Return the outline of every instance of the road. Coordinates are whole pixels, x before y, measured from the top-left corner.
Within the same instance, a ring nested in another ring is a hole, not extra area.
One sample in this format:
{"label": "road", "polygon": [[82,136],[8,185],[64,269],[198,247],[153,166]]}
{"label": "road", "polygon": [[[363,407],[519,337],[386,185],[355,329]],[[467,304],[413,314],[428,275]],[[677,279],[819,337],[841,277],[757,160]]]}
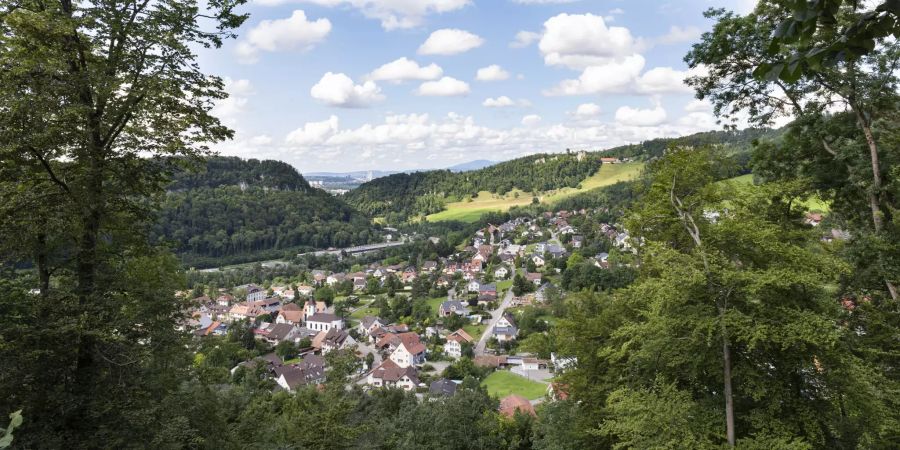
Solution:
{"label": "road", "polygon": [[514,296],[511,287],[507,292],[499,307],[491,313],[492,317],[488,327],[485,330],[478,342],[474,350],[474,354],[477,356],[483,355],[485,350],[486,344],[490,337],[494,327],[507,308],[511,305]]}

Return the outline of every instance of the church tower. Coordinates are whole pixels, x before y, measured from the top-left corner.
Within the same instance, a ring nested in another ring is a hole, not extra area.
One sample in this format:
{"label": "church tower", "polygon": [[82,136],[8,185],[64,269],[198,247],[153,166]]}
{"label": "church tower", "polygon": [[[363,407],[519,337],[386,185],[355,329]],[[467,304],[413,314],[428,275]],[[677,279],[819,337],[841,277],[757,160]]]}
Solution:
{"label": "church tower", "polygon": [[304,321],[307,321],[312,315],[316,314],[316,304],[314,300],[310,299],[306,302],[304,316]]}

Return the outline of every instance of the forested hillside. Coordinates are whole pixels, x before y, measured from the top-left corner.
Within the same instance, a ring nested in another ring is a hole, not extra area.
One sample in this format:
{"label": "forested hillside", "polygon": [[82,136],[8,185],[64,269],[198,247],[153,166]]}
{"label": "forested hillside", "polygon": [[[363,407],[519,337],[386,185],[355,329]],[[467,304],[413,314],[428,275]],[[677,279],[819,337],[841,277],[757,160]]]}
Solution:
{"label": "forested hillside", "polygon": [[480,191],[504,194],[516,188],[529,193],[565,187],[573,187],[598,170],[601,165],[599,155],[583,153],[576,154],[567,153],[553,155],[537,154],[497,164],[483,169],[461,173],[454,173],[448,170],[398,174],[373,180],[346,195],[347,202],[371,216],[386,216],[392,213],[401,219],[438,212],[443,209],[446,202],[473,196]]}
{"label": "forested hillside", "polygon": [[604,156],[624,158],[653,159],[661,157],[666,149],[676,146],[698,147],[707,146],[721,146],[731,153],[737,153],[747,155],[741,161],[746,164],[754,141],[778,138],[782,133],[781,129],[759,128],[748,128],[741,130],[715,131],[701,132],[686,136],[673,138],[661,138],[644,141],[640,143],[621,146],[604,151]]}
{"label": "forested hillside", "polygon": [[182,171],[175,174],[159,213],[159,219],[153,229],[155,240],[174,242],[175,250],[187,265],[203,266],[282,257],[288,252],[306,248],[342,247],[377,241],[379,236],[369,220],[342,201],[318,189],[311,188],[304,178],[290,165],[276,161],[243,160],[238,158],[212,157],[200,171]]}

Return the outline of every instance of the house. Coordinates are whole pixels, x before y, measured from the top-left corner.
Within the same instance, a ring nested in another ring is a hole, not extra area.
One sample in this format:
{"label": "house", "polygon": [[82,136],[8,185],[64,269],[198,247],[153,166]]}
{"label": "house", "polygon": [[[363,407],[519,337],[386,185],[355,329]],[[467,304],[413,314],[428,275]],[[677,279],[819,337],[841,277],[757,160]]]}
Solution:
{"label": "house", "polygon": [[558,245],[552,244],[547,247],[547,253],[553,258],[560,258],[566,256],[566,250]]}
{"label": "house", "polygon": [[577,364],[577,359],[574,357],[563,357],[559,356],[555,353],[551,353],[551,363],[554,367],[555,371],[559,372],[565,370],[570,367],[574,367],[575,364]]}
{"label": "house", "polygon": [[283,299],[290,300],[294,298],[294,290],[289,286],[278,286],[272,288],[274,295]]}
{"label": "house", "polygon": [[497,267],[494,272],[494,277],[497,279],[505,279],[508,277],[509,273],[509,268],[508,270],[506,266],[500,265],[502,266]]}
{"label": "house", "polygon": [[436,283],[437,287],[442,287],[444,288],[449,287],[450,283],[450,278],[444,275],[441,275],[438,279]]}
{"label": "house", "polygon": [[343,329],[343,319],[333,314],[324,312],[325,304],[321,302],[316,302],[310,300],[305,304],[304,317],[306,328],[313,331],[327,331],[332,328]]}
{"label": "house", "polygon": [[584,243],[584,236],[578,235],[574,235],[571,240],[571,244],[573,248],[582,248]]}
{"label": "house", "polygon": [[216,300],[216,303],[221,306],[228,307],[229,307],[233,304],[235,300],[233,296],[229,294],[223,294],[219,296],[218,296]]}
{"label": "house", "polygon": [[325,271],[321,270],[312,270],[312,276],[315,286],[321,286],[325,282],[328,277],[328,275]]}
{"label": "house", "polygon": [[481,283],[477,280],[472,279],[467,285],[467,290],[470,292],[476,292],[480,291]]}
{"label": "house", "polygon": [[603,157],[601,158],[600,159],[602,164],[617,164],[621,162],[618,158],[610,157]]}
{"label": "house", "polygon": [[497,289],[496,284],[492,283],[488,284],[482,284],[478,290],[479,296],[484,296],[497,298]]}
{"label": "house", "polygon": [[525,276],[526,280],[530,281],[531,282],[536,286],[540,286],[542,282],[542,274],[538,273],[526,273]]}
{"label": "house", "polygon": [[518,332],[513,316],[509,313],[504,313],[498,320],[492,330],[492,335],[497,341],[502,342],[515,340]]}
{"label": "house", "polygon": [[265,312],[262,308],[246,303],[242,303],[232,306],[228,313],[230,320],[234,321],[247,319],[252,320],[261,315],[265,314]]}
{"label": "house", "polygon": [[444,346],[444,352],[449,356],[456,358],[460,358],[462,355],[462,348],[464,343],[471,343],[475,340],[468,333],[461,329],[460,329],[447,336],[446,342]]}
{"label": "house", "polygon": [[309,354],[301,362],[295,365],[282,365],[276,362],[271,369],[278,385],[289,392],[294,392],[300,387],[324,382],[325,376],[325,360],[319,356]]}
{"label": "house", "polygon": [[298,325],[298,326],[302,324],[304,316],[304,312],[301,307],[290,302],[289,304],[282,306],[279,312],[275,322],[279,324],[285,323],[289,324]]}
{"label": "house", "polygon": [[277,323],[275,324],[271,324],[268,329],[267,327],[266,334],[262,336],[265,341],[271,344],[276,345],[281,342],[288,341],[293,341],[299,336],[299,328],[295,325],[287,323]]}
{"label": "house", "polygon": [[521,396],[515,394],[506,397],[501,400],[499,410],[501,414],[508,418],[514,417],[517,412],[523,414],[528,414],[537,417],[534,407],[531,404],[529,400]]}
{"label": "house", "polygon": [[257,301],[266,298],[267,295],[265,290],[258,286],[253,284],[248,284],[236,287],[237,290],[244,290],[247,292],[246,301],[249,302]]}
{"label": "house", "polygon": [[530,357],[522,358],[522,363],[519,369],[526,371],[535,371],[545,369],[547,369],[548,362],[545,360]]}
{"label": "house", "polygon": [[367,283],[366,279],[362,278],[354,278],[353,283],[353,290],[356,291],[363,291],[367,288]]}
{"label": "house", "polygon": [[437,270],[438,266],[437,262],[433,261],[425,261],[422,265],[422,271],[429,274],[434,272]]}
{"label": "house", "polygon": [[543,256],[536,254],[531,256],[531,259],[535,266],[540,267],[544,266],[546,262]]}
{"label": "house", "polygon": [[271,313],[276,312],[280,309],[282,304],[280,299],[273,297],[270,297],[250,302],[251,305],[258,307],[262,309],[267,313]]}
{"label": "house", "polygon": [[389,359],[384,361],[377,367],[370,372],[367,378],[367,384],[371,386],[380,387],[398,387],[404,390],[409,391],[413,390],[418,386],[420,382],[418,378],[416,369],[413,367],[401,367]]}
{"label": "house", "polygon": [[469,314],[469,309],[461,301],[455,300],[447,300],[449,301],[442,302],[439,309],[439,313],[440,317],[448,317],[454,314],[459,315],[465,316]]}
{"label": "house", "polygon": [[407,367],[424,363],[426,354],[426,346],[420,342],[418,335],[414,333],[403,333],[396,336],[401,340],[394,351],[390,354],[389,359],[393,361],[400,367]]}
{"label": "house", "polygon": [[410,284],[417,278],[417,274],[414,270],[412,271],[405,271],[400,275],[400,279],[402,283],[406,284]]}
{"label": "house", "polygon": [[547,396],[551,399],[555,401],[563,401],[569,399],[568,385],[556,382],[552,382],[548,385],[547,392]]}
{"label": "house", "polygon": [[310,286],[306,285],[298,285],[297,288],[298,293],[303,296],[310,296],[314,293],[314,288]]}
{"label": "house", "polygon": [[323,355],[335,350],[354,347],[356,346],[356,342],[345,329],[332,328],[327,331],[320,331],[312,340],[312,345],[314,349],[320,350]]}
{"label": "house", "polygon": [[440,379],[432,382],[429,388],[429,394],[436,396],[453,396],[457,389],[458,384],[451,380],[444,378]]}
{"label": "house", "polygon": [[359,334],[365,336],[369,336],[372,331],[377,328],[382,327],[386,325],[379,317],[371,316],[365,316],[360,322],[358,326],[358,330]]}
{"label": "house", "polygon": [[325,282],[329,286],[334,286],[334,285],[342,282],[346,279],[346,275],[342,273],[336,273],[327,276]]}
{"label": "house", "polygon": [[227,334],[227,325],[221,322],[217,321],[212,321],[194,332],[194,336],[207,336],[212,335],[221,336]]}
{"label": "house", "polygon": [[476,356],[474,360],[475,365],[479,367],[500,368],[508,366],[508,361],[506,356],[482,355],[480,356]]}

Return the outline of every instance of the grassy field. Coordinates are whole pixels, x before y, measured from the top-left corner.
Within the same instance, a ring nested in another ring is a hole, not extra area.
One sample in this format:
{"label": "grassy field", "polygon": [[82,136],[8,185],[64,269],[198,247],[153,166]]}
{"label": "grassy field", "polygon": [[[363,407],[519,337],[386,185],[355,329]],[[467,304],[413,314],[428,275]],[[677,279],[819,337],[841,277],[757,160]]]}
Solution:
{"label": "grassy field", "polygon": [[463,326],[463,330],[475,339],[476,343],[480,338],[484,332],[488,325],[480,324],[475,325],[470,323]]}
{"label": "grassy field", "polygon": [[[448,203],[444,211],[427,216],[427,220],[431,222],[453,220],[473,223],[484,213],[496,211],[505,211],[515,206],[522,206],[532,202],[533,194],[515,190],[505,195],[501,195],[483,191],[470,201],[461,201]],[[584,180],[579,188],[564,188],[538,194],[539,199],[544,203],[553,203],[573,195],[635,178],[640,172],[643,167],[643,163],[625,163],[623,164],[604,164],[597,173]]]}
{"label": "grassy field", "polygon": [[514,280],[511,279],[507,280],[500,281],[496,283],[498,291],[504,291],[508,289],[512,286]]}
{"label": "grassy field", "polygon": [[439,297],[435,298],[427,299],[427,303],[431,309],[434,315],[438,314],[441,303],[442,303],[448,299],[445,297]]}
{"label": "grassy field", "polygon": [[359,320],[366,316],[377,316],[380,311],[376,308],[366,307],[362,307],[350,314],[350,318]]}
{"label": "grassy field", "polygon": [[487,390],[489,394],[502,398],[512,394],[516,394],[531,400],[544,396],[547,388],[546,384],[530,380],[507,371],[500,370],[495,372],[490,375],[481,383]]}

